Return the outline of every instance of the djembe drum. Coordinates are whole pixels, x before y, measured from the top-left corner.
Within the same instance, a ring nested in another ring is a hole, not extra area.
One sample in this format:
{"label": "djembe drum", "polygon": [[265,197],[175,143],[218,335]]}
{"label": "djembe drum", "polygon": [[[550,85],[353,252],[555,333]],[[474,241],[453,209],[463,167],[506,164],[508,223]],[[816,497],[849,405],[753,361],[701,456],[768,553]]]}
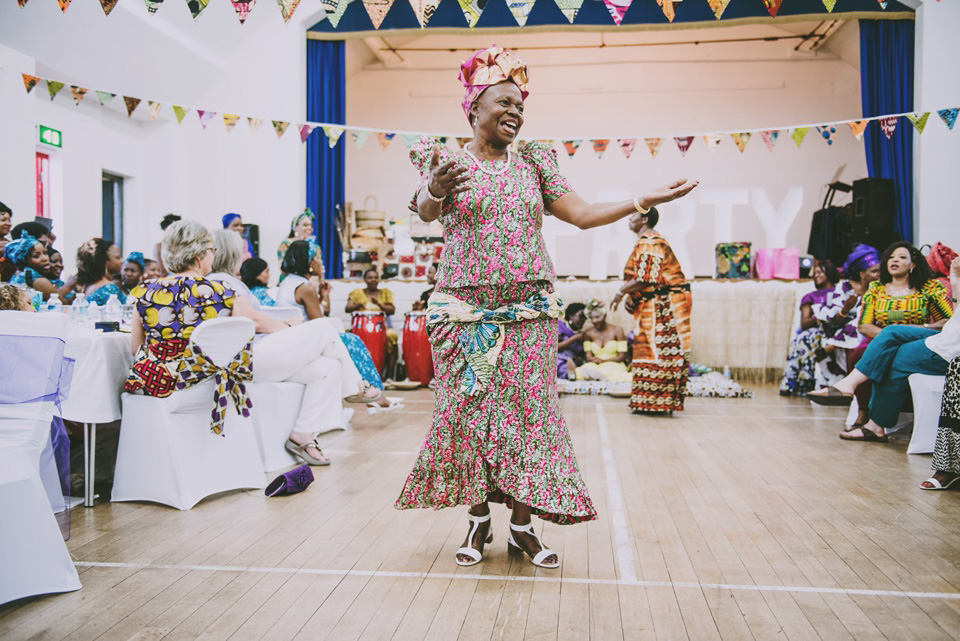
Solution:
{"label": "djembe drum", "polygon": [[403,329],[403,355],[407,370],[409,380],[426,385],[433,379],[434,371],[431,351],[427,331],[427,311],[412,311],[406,313]]}
{"label": "djembe drum", "polygon": [[385,374],[387,340],[385,318],[382,312],[365,311],[353,312],[351,332],[361,339],[369,351],[376,367],[381,376]]}

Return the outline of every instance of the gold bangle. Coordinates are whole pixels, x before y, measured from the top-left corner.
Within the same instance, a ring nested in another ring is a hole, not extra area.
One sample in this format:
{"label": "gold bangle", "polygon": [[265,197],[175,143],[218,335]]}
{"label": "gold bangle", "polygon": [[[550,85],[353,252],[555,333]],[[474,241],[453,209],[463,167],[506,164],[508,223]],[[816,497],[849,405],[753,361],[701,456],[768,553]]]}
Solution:
{"label": "gold bangle", "polygon": [[642,207],[640,203],[640,197],[636,196],[633,200],[633,205],[638,213],[642,215],[647,215],[651,209]]}

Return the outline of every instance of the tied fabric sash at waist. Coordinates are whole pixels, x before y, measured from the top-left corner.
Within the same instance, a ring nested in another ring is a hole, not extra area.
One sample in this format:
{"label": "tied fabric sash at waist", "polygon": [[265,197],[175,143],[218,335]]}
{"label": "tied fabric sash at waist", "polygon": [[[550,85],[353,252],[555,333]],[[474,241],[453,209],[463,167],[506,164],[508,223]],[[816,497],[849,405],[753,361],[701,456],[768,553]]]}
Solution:
{"label": "tied fabric sash at waist", "polygon": [[435,291],[428,300],[427,328],[439,325],[453,323],[463,324],[464,328],[458,338],[459,347],[463,350],[467,363],[467,372],[460,389],[472,397],[485,392],[493,376],[498,358],[505,341],[505,333],[500,326],[504,324],[529,320],[559,319],[562,309],[562,300],[556,292],[539,292],[528,297],[524,302],[511,304],[491,310],[472,305],[449,294]]}
{"label": "tied fabric sash at waist", "polygon": [[650,300],[659,295],[677,292],[687,292],[691,291],[691,286],[688,284],[680,284],[682,285],[665,286],[657,287],[651,290],[638,292],[637,296],[644,300]]}

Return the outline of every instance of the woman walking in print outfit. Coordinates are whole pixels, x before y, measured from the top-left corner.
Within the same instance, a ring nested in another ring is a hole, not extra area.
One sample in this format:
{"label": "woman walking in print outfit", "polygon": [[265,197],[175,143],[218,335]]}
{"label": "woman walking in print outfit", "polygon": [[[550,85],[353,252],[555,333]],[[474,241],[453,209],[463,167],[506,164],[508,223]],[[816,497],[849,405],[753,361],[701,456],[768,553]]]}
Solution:
{"label": "woman walking in print outfit", "polygon": [[531,523],[531,514],[562,525],[596,519],[596,513],[580,473],[561,411],[555,383],[558,327],[562,304],[553,290],[554,270],[540,231],[545,213],[583,229],[612,223],[634,213],[683,196],[697,185],[682,180],[626,202],[589,204],[581,199],[559,172],[555,153],[547,143],[522,143],[515,155],[510,149],[522,125],[528,75],[525,64],[514,54],[495,46],[477,53],[462,64],[460,78],[466,90],[462,105],[475,135],[462,151],[452,153],[427,137],[420,140],[410,150],[423,181],[411,207],[425,221],[441,220],[446,231],[436,288],[428,303],[428,324],[437,379],[434,421],[396,505],[397,509],[470,505],[470,528],[455,560],[462,566],[480,562],[485,544],[492,540],[488,501],[503,502],[512,507],[509,550],[525,552],[539,567],[558,568],[559,556],[540,543]]}

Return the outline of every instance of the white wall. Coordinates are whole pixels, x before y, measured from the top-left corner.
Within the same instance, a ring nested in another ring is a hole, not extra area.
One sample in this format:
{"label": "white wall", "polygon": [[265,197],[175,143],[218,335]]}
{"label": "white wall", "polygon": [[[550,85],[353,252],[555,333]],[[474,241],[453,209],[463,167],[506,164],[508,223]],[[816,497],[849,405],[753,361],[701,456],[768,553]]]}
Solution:
{"label": "white wall", "polygon": [[[960,208],[957,204],[955,169],[960,156],[960,125],[949,131],[936,113],[932,113],[924,134],[915,136],[915,217],[916,239],[919,244],[940,241],[960,251]],[[919,110],[935,110],[945,108],[960,107],[960,76],[954,63],[960,58],[960,40],[957,36],[957,28],[960,23],[960,6],[955,2],[939,2],[927,1],[917,11],[916,71],[915,80],[915,107]]]}

